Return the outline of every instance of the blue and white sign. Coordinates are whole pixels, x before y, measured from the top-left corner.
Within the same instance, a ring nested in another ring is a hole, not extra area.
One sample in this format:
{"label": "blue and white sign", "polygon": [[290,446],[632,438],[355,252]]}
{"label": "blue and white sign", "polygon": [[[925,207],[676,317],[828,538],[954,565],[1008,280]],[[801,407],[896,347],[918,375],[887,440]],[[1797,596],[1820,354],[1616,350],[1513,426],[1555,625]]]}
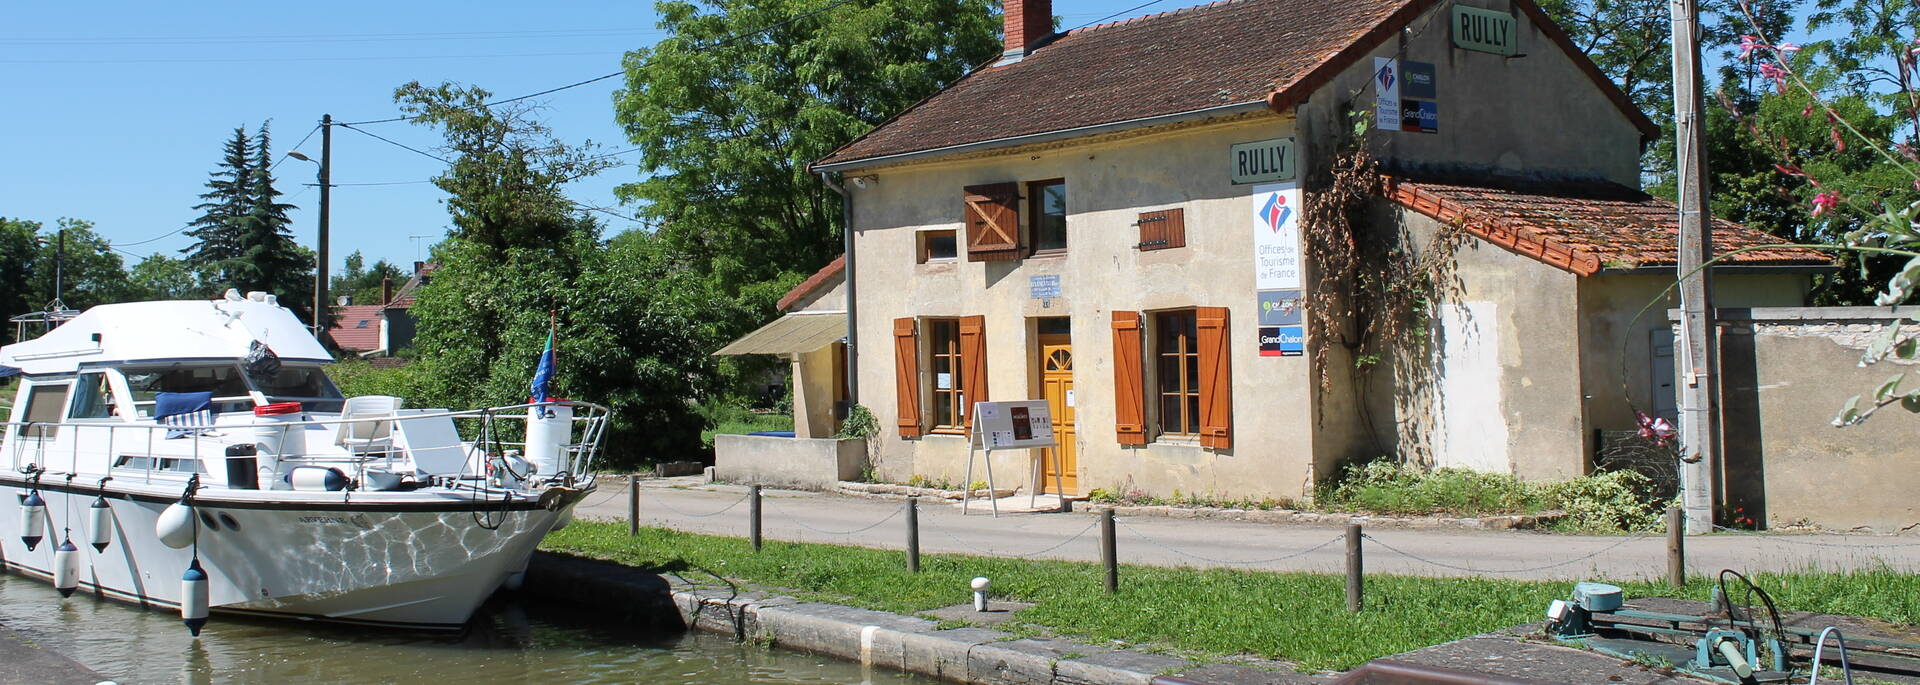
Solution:
{"label": "blue and white sign", "polygon": [[1256,290],[1298,289],[1302,283],[1299,221],[1303,209],[1297,183],[1254,186],[1252,197],[1254,263],[1256,271]]}
{"label": "blue and white sign", "polygon": [[1030,299],[1045,299],[1058,298],[1062,296],[1061,277],[1055,274],[1029,276],[1029,283]]}
{"label": "blue and white sign", "polygon": [[1259,327],[1259,356],[1291,357],[1304,355],[1304,333],[1303,326]]}
{"label": "blue and white sign", "polygon": [[1375,121],[1374,125],[1376,129],[1390,131],[1399,130],[1402,125],[1400,109],[1401,103],[1399,69],[1398,59],[1383,57],[1375,57],[1373,61],[1373,70],[1372,81],[1376,92]]}

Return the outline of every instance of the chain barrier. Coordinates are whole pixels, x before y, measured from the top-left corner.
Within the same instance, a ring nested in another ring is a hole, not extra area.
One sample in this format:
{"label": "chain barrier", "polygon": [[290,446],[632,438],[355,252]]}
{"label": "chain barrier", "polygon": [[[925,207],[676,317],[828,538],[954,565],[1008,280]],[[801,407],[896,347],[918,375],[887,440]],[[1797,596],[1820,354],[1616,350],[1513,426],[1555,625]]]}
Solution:
{"label": "chain barrier", "polygon": [[1149,536],[1127,523],[1122,519],[1116,518],[1117,522],[1133,534],[1153,545],[1178,555],[1210,563],[1229,565],[1263,565],[1291,559],[1306,555],[1343,540],[1345,535],[1336,536],[1315,546],[1282,556],[1264,559],[1237,561],[1211,558],[1177,549]]}
{"label": "chain barrier", "polygon": [[1470,573],[1513,574],[1535,572],[1565,566],[1594,558],[1634,541],[1652,538],[1657,536],[1642,535],[1626,537],[1612,544],[1582,556],[1542,566],[1516,569],[1490,569],[1456,565],[1425,558],[1394,547],[1369,534],[1362,533],[1362,537],[1390,551],[1412,560],[1438,567]]}
{"label": "chain barrier", "polygon": [[597,501],[590,504],[583,501],[575,506],[576,511],[583,510],[593,507],[603,505],[612,500],[619,495],[626,493],[627,489],[623,479],[619,486],[606,493]]}
{"label": "chain barrier", "polygon": [[1822,542],[1807,540],[1798,540],[1778,534],[1769,534],[1715,525],[1712,527],[1718,531],[1734,533],[1746,536],[1766,539],[1777,543],[1839,549],[1863,550],[1912,548],[1920,546],[1920,542],[1908,543],[1868,544],[1846,544]]}
{"label": "chain barrier", "polygon": [[1006,554],[976,547],[960,539],[944,529],[940,530],[941,534],[962,547],[978,552],[986,556],[1006,558],[1031,558],[1057,550],[1077,540],[1096,528],[1099,522],[1097,518],[1074,535],[1054,545],[1036,551],[1018,554]]}
{"label": "chain barrier", "polygon": [[792,519],[791,522],[800,527],[818,533],[837,536],[846,536],[866,532],[884,524],[901,514],[905,507],[901,506],[893,509],[892,513],[869,525],[856,529],[844,531],[834,531],[818,528],[808,524],[799,518]]}
{"label": "chain barrier", "polygon": [[687,518],[705,518],[717,516],[730,510],[747,501],[751,496],[751,492],[743,495],[738,499],[716,511],[700,514],[688,513],[667,503],[664,498],[655,497],[643,499],[643,507],[648,504],[656,504],[674,513]]}

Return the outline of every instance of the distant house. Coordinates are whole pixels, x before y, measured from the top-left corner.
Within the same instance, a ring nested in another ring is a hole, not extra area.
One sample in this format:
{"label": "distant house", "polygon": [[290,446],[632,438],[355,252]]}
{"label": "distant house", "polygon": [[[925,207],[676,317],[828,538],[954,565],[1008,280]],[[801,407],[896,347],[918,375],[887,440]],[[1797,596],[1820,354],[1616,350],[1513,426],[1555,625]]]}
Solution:
{"label": "distant house", "polygon": [[395,292],[389,282],[383,283],[381,303],[359,305],[348,302],[337,307],[334,323],[329,331],[334,343],[341,351],[361,357],[387,357],[410,346],[416,331],[416,323],[410,311],[420,288],[427,284],[437,265],[415,261],[413,275]]}

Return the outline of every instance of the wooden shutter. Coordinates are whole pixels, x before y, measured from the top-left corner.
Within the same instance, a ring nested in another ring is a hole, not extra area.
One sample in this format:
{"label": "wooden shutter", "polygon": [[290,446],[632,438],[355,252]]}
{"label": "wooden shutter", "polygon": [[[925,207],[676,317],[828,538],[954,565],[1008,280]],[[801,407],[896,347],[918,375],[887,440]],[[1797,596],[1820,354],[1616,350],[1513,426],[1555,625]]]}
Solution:
{"label": "wooden shutter", "polygon": [[1138,215],[1140,238],[1137,248],[1142,251],[1166,249],[1184,247],[1184,220],[1183,209],[1174,209],[1142,213]]}
{"label": "wooden shutter", "polygon": [[918,362],[919,353],[915,319],[911,317],[894,319],[894,342],[896,369],[897,422],[900,437],[909,439],[922,437],[921,405]]}
{"label": "wooden shutter", "polygon": [[967,257],[970,262],[1018,260],[1020,253],[1018,206],[1019,195],[1017,182],[964,187]]}
{"label": "wooden shutter", "polygon": [[963,424],[970,429],[973,416],[972,406],[975,401],[989,401],[986,367],[986,348],[984,332],[984,316],[969,316],[960,318],[958,325],[961,365],[960,371],[963,391],[961,410],[964,414]]}
{"label": "wooden shutter", "polygon": [[1195,311],[1197,328],[1197,343],[1199,375],[1201,446],[1217,449],[1228,449],[1232,447],[1231,432],[1232,417],[1229,318],[1228,309],[1223,307],[1197,307]]}
{"label": "wooden shutter", "polygon": [[1146,441],[1144,402],[1145,398],[1142,376],[1142,334],[1140,313],[1133,311],[1113,311],[1112,319],[1114,359],[1116,430],[1118,442],[1124,445],[1145,445]]}

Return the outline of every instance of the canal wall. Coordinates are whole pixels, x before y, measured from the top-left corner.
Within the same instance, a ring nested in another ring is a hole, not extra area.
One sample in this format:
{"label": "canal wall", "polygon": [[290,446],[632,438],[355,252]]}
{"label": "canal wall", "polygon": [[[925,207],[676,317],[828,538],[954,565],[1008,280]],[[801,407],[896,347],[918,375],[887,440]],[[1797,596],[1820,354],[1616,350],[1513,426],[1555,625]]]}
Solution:
{"label": "canal wall", "polygon": [[1205,665],[1171,656],[1050,639],[1023,638],[985,627],[942,628],[933,620],[831,604],[812,602],[737,586],[698,586],[675,576],[678,570],[649,571],[603,561],[538,551],[532,559],[523,591],[550,601],[573,603],[601,612],[621,612],[645,628],[705,630],[784,648],[805,651],[956,682],[1031,685],[1148,685],[1165,675],[1183,683],[1291,683],[1326,682],[1319,678],[1231,664]]}
{"label": "canal wall", "polygon": [[64,655],[49,649],[0,626],[0,683],[33,683],[41,685],[93,685],[108,681],[105,677]]}

